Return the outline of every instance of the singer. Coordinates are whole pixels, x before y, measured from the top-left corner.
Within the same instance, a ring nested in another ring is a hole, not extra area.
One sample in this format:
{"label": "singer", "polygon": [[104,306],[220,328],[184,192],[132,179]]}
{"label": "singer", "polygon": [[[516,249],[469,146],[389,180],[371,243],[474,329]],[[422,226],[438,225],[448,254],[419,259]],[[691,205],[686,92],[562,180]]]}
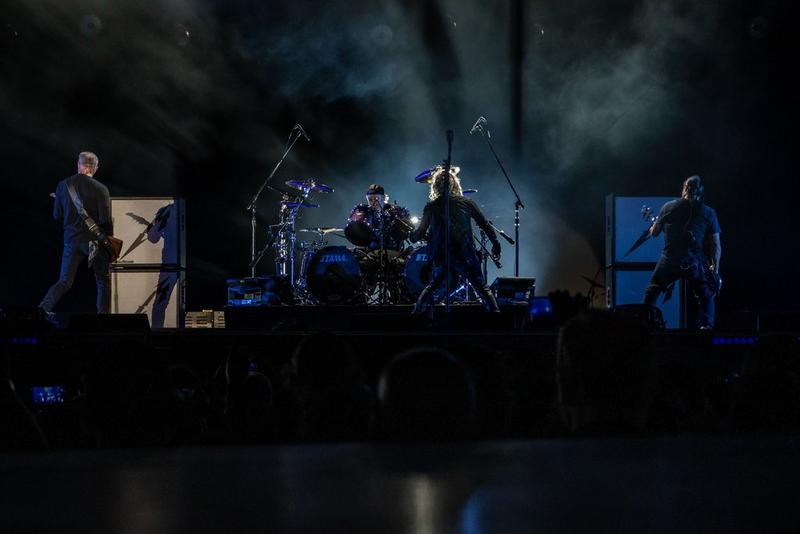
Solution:
{"label": "singer", "polygon": [[444,202],[449,200],[451,267],[457,272],[465,276],[482,299],[484,308],[488,311],[499,312],[499,307],[484,278],[472,235],[471,218],[484,231],[492,244],[492,257],[498,262],[501,254],[501,246],[495,231],[474,201],[464,196],[459,178],[451,175],[449,194],[445,194],[448,182],[443,169],[439,168],[432,174],[430,188],[429,201],[425,207],[420,225],[411,234],[410,239],[414,242],[427,237],[428,244],[433,255],[433,265],[429,283],[420,294],[413,312],[417,314],[425,314],[433,303],[436,291],[445,281],[445,231]]}

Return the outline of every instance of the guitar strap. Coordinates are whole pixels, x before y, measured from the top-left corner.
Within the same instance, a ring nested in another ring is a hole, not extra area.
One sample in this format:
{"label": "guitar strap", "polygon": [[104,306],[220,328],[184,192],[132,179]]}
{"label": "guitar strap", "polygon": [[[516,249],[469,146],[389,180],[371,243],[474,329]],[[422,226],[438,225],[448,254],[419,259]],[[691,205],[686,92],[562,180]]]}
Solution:
{"label": "guitar strap", "polygon": [[106,246],[108,239],[105,233],[97,224],[91,216],[87,213],[79,196],[72,182],[68,181],[66,186],[73,204],[89,230],[96,239],[90,242],[90,251],[88,259],[88,263],[91,268],[96,257],[98,249],[98,242]]}
{"label": "guitar strap", "polygon": [[93,219],[86,211],[80,198],[72,183],[68,181],[67,185],[67,189],[73,203],[79,214],[91,233],[99,240],[105,239],[106,235]]}

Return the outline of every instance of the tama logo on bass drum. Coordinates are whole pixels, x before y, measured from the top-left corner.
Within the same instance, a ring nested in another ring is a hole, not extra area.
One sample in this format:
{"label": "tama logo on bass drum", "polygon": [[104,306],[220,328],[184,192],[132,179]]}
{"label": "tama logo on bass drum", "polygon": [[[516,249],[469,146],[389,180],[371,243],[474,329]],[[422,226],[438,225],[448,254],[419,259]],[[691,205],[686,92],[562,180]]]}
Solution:
{"label": "tama logo on bass drum", "polygon": [[320,263],[338,263],[347,261],[347,257],[343,254],[325,254],[320,258]]}

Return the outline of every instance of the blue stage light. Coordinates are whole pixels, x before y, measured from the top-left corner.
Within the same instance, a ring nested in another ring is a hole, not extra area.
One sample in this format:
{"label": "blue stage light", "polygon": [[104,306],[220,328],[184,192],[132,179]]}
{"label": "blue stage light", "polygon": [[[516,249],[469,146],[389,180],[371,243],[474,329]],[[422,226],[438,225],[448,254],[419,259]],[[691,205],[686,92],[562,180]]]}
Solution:
{"label": "blue stage light", "polygon": [[12,345],[38,345],[39,341],[37,337],[12,337],[8,339],[8,343]]}
{"label": "blue stage light", "polygon": [[530,316],[539,317],[548,317],[552,316],[553,311],[551,302],[549,298],[545,297],[535,297],[531,302],[529,308],[529,312]]}

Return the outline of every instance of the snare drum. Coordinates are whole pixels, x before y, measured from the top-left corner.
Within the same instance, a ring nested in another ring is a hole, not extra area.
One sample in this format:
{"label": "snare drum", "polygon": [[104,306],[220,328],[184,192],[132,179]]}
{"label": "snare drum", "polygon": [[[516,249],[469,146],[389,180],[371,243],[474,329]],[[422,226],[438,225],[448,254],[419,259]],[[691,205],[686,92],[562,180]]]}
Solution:
{"label": "snare drum", "polygon": [[311,295],[316,298],[319,302],[331,304],[343,304],[355,302],[358,298],[363,297],[362,278],[359,264],[352,252],[342,246],[327,246],[314,252],[308,263],[306,274],[306,286]]}

